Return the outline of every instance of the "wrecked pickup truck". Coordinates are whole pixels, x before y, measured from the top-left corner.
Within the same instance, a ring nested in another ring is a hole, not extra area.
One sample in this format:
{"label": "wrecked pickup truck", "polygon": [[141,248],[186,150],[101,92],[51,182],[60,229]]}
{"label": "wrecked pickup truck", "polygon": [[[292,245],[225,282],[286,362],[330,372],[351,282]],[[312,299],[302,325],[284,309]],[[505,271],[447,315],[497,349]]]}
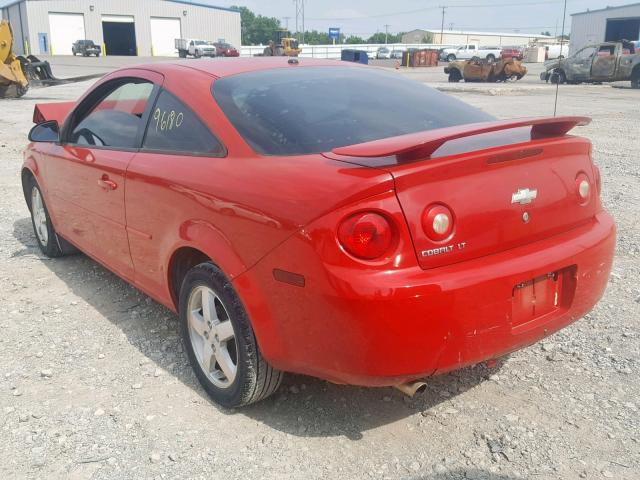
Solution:
{"label": "wrecked pickup truck", "polygon": [[464,61],[456,61],[450,62],[444,70],[445,74],[449,74],[448,81],[454,83],[458,82],[464,79],[467,82],[505,82],[509,80],[520,80],[528,71],[521,62],[513,58],[491,62],[484,59],[474,58],[475,59]]}
{"label": "wrecked pickup truck", "polygon": [[572,84],[610,82],[630,80],[632,88],[640,88],[640,53],[633,42],[608,42],[586,46],[571,56],[565,59],[558,59],[545,62],[545,69],[540,76],[541,80],[553,83],[568,83]]}

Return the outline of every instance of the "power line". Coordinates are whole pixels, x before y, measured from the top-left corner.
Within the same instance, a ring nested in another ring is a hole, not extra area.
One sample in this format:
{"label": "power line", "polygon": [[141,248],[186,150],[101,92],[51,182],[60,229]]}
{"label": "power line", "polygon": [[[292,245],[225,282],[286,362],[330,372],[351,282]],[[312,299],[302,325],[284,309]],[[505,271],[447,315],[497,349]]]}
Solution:
{"label": "power line", "polygon": [[[424,12],[434,10],[440,10],[442,7],[431,6],[433,7],[427,7],[399,12],[393,12],[378,14],[340,17],[309,17],[308,20],[321,21],[333,21],[356,20],[371,18],[388,17],[406,15]],[[531,1],[516,3],[512,2],[506,3],[469,4],[455,4],[449,3],[445,8],[465,8],[469,9],[474,8],[512,7],[533,6],[549,4],[561,4],[563,0],[540,0],[538,1]],[[577,0],[567,0],[570,1],[579,1]]]}

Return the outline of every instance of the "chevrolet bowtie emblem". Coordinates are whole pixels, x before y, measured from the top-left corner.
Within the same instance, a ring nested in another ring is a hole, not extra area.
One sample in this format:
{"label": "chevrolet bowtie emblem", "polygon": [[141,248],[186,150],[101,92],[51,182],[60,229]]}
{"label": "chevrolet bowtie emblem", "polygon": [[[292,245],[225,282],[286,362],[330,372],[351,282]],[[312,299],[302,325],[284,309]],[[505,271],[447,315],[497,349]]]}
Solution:
{"label": "chevrolet bowtie emblem", "polygon": [[518,203],[522,205],[530,204],[533,200],[537,198],[537,189],[530,190],[531,189],[527,188],[523,189],[518,189],[518,191],[512,194],[511,204]]}

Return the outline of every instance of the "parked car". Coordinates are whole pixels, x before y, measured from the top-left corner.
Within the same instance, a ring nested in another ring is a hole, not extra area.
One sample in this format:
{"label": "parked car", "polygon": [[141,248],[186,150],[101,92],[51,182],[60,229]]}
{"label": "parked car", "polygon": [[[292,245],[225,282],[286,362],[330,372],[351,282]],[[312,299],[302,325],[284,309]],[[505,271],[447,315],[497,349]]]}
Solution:
{"label": "parked car", "polygon": [[376,55],[376,59],[389,59],[390,57],[391,51],[386,47],[379,47],[377,50]]}
{"label": "parked car", "polygon": [[471,59],[476,57],[487,60],[491,62],[501,57],[502,50],[498,47],[481,47],[477,44],[473,43],[454,48],[447,48],[443,49],[440,55],[440,59],[451,62],[458,59],[462,60]]}
{"label": "parked car", "polygon": [[490,62],[486,60],[475,59],[464,61],[459,61],[450,62],[444,70],[445,74],[448,74],[448,81],[454,83],[458,82],[464,79],[465,82],[505,82],[511,80],[520,80],[527,72],[526,67],[519,61],[513,58],[505,60],[500,60],[496,62]]}
{"label": "parked car", "polygon": [[212,44],[216,47],[216,56],[231,57],[239,57],[239,52],[236,48],[231,45],[227,43],[221,42],[216,42]]}
{"label": "parked car", "polygon": [[277,389],[284,371],[317,376],[334,382],[367,386],[395,386],[410,394],[426,386],[415,380],[499,357],[542,339],[584,316],[600,298],[607,284],[615,245],[615,225],[600,203],[600,172],[591,159],[589,140],[566,133],[590,120],[579,116],[500,120],[423,84],[382,70],[348,62],[275,57],[224,62],[168,62],[119,69],[98,80],[77,102],[37,104],[21,176],[38,246],[47,257],[59,257],[78,248],[179,315],[186,353],[201,384],[216,402],[230,408],[263,399]]}
{"label": "parked car", "polygon": [[565,59],[559,59],[545,62],[544,66],[545,70],[540,75],[541,80],[554,83],[584,83],[601,82],[630,81],[633,88],[640,88],[640,52],[636,52],[630,41],[626,46],[621,42],[605,42],[584,47],[571,56]]}
{"label": "parked car", "polygon": [[79,40],[74,42],[72,46],[72,52],[75,57],[78,53],[86,57],[93,55],[99,58],[101,51],[100,47],[95,44],[92,40]]}
{"label": "parked car", "polygon": [[501,59],[506,60],[513,58],[517,60],[522,61],[524,57],[524,49],[521,47],[503,47],[500,56]]}
{"label": "parked car", "polygon": [[187,58],[187,56],[191,56],[198,58],[205,56],[210,57],[216,57],[217,47],[205,40],[189,39],[175,39],[175,47],[178,52],[180,58]]}
{"label": "parked car", "polygon": [[402,59],[403,57],[403,55],[406,50],[402,49],[395,49],[391,51],[390,56],[391,59]]}

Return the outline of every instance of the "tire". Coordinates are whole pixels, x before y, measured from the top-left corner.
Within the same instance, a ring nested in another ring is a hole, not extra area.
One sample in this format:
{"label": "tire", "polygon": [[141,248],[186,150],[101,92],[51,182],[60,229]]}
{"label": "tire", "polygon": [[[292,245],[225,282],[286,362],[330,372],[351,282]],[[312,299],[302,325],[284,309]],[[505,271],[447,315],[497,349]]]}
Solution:
{"label": "tire", "polygon": [[65,255],[61,244],[60,239],[56,233],[52,223],[43,197],[40,189],[35,180],[31,179],[29,183],[27,195],[29,209],[31,213],[31,218],[35,236],[39,247],[43,254],[50,258],[56,258]]}
{"label": "tire", "polygon": [[634,89],[640,89],[640,67],[636,67],[632,72],[631,81],[631,87]]}
{"label": "tire", "polygon": [[461,81],[462,77],[458,69],[452,69],[449,74],[448,81],[451,83],[457,83]]}
{"label": "tire", "polygon": [[549,78],[549,81],[554,84],[562,84],[566,82],[566,77],[563,71],[558,71],[552,73]]}
{"label": "tire", "polygon": [[486,58],[487,61],[491,63],[495,62],[496,58],[495,55],[491,54],[488,54]]}
{"label": "tire", "polygon": [[[236,292],[221,270],[211,263],[207,262],[195,266],[186,274],[181,287],[179,301],[179,310],[182,337],[188,357],[197,378],[205,390],[215,402],[227,408],[239,407],[259,401],[274,393],[280,385],[283,376],[282,372],[271,367],[262,356],[247,314]],[[203,309],[203,305],[215,305],[213,309]]]}
{"label": "tire", "polygon": [[187,56],[186,52],[183,50],[179,50],[179,58],[186,58]]}
{"label": "tire", "polygon": [[453,54],[449,54],[447,57],[447,61],[452,62],[456,60],[456,56]]}
{"label": "tire", "polygon": [[201,54],[197,49],[194,54],[194,57],[197,59],[201,58]]}

